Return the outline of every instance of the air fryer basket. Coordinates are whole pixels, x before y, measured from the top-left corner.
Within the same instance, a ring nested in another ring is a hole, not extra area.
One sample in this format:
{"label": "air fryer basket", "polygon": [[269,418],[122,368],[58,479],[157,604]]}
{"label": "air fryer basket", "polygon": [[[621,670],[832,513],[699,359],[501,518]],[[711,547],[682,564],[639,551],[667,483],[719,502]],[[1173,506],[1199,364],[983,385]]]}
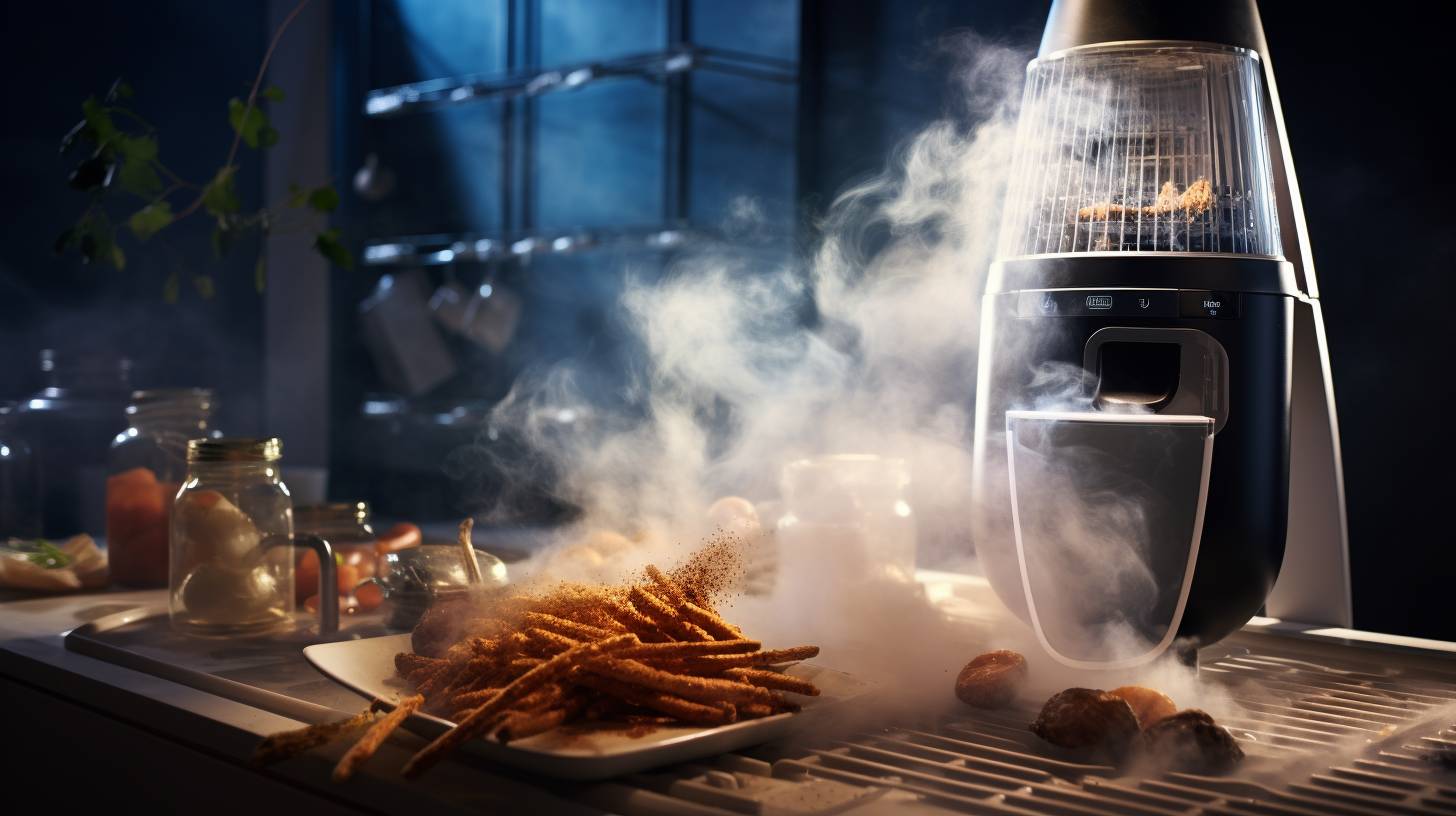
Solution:
{"label": "air fryer basket", "polygon": [[1230,253],[1273,257],[1280,254],[1267,136],[1261,109],[1261,73],[1256,53],[1242,49],[1182,43],[1109,45],[1080,48],[1036,60],[1029,65],[999,257],[1068,253],[1144,251]]}

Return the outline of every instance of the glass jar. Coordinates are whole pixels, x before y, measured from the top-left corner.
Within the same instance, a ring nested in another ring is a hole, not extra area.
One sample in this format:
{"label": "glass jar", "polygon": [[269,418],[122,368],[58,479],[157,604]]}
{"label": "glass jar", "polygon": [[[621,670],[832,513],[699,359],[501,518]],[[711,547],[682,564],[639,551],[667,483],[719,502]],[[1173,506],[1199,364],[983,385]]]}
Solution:
{"label": "glass jar", "polygon": [[258,634],[291,627],[294,607],[294,558],[290,547],[293,523],[291,497],[280,477],[281,442],[277,439],[221,439],[191,439],[187,449],[188,473],[176,497],[171,519],[169,587],[169,606],[173,628],[194,635],[231,636]]}
{"label": "glass jar", "polygon": [[40,366],[48,384],[18,407],[19,427],[29,440],[43,478],[41,534],[51,538],[65,538],[82,531],[100,536],[105,528],[104,494],[108,445],[126,425],[124,413],[130,394],[131,360],[114,353],[101,351],[66,353],[50,349],[40,352]]}
{"label": "glass jar", "polygon": [[125,409],[130,426],[115,438],[110,448],[106,486],[106,534],[112,582],[131,587],[163,587],[168,581],[168,543],[172,503],[187,472],[187,447],[189,439],[221,436],[208,426],[215,404],[212,391],[205,389],[158,389],[133,392],[130,405]]}
{"label": "glass jar", "polygon": [[784,466],[780,479],[785,513],[777,523],[780,575],[789,574],[792,581],[807,576],[818,576],[823,587],[840,587],[872,575],[901,580],[912,580],[916,557],[916,525],[909,501],[910,473],[906,460],[872,455],[840,454],[793,461]]}
{"label": "glass jar", "polygon": [[13,403],[0,404],[0,540],[11,538],[32,539],[40,536],[40,483],[36,460],[30,447],[18,430]]}

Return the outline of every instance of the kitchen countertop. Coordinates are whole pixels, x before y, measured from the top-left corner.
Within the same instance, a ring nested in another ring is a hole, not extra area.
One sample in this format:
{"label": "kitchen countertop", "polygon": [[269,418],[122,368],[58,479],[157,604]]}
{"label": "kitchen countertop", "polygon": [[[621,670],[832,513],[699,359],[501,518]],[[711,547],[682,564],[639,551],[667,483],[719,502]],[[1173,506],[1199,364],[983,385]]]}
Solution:
{"label": "kitchen countertop", "polygon": [[[424,740],[399,731],[348,784],[332,784],[328,774],[348,743],[339,742],[263,769],[251,767],[248,760],[263,735],[304,726],[310,721],[342,718],[363,709],[364,700],[319,677],[318,692],[290,717],[67,650],[63,635],[79,625],[138,606],[165,604],[166,592],[158,591],[111,592],[0,601],[0,681],[12,706],[7,718],[17,734],[40,733],[62,753],[48,752],[34,770],[87,768],[122,781],[127,791],[78,786],[66,792],[67,801],[94,796],[119,804],[135,793],[153,804],[177,808],[208,802],[210,808],[236,813],[251,798],[259,804],[318,807],[324,812],[372,811],[449,812],[492,810],[568,813],[598,813],[580,801],[608,803],[616,792],[611,784],[591,786],[534,784],[528,776],[464,757],[444,761],[422,782],[404,782],[396,772]],[[219,785],[228,792],[225,801],[218,803]],[[570,793],[570,801],[546,791]]]}
{"label": "kitchen countertop", "polygon": [[[542,779],[463,755],[444,761],[422,781],[404,782],[397,771],[424,740],[399,730],[355,778],[338,786],[328,779],[334,763],[348,746],[344,740],[263,769],[248,762],[262,735],[352,715],[363,708],[364,700],[321,676],[302,659],[301,642],[273,644],[272,653],[217,674],[276,694],[255,705],[66,649],[65,634],[78,626],[134,608],[165,604],[165,590],[19,598],[0,592],[0,689],[9,705],[4,714],[7,733],[26,735],[27,756],[46,758],[23,766],[27,778],[67,784],[77,768],[84,768],[88,785],[66,787],[66,801],[127,802],[175,811],[205,803],[211,812],[257,812],[259,807],[332,813],[379,812],[443,813],[487,811],[578,814],[622,810],[629,801],[636,812],[659,812],[651,800],[661,795],[630,782],[587,784]],[[1228,643],[1253,645],[1274,636],[1292,654],[1306,643],[1314,660],[1333,643],[1348,649],[1376,649],[1383,663],[1456,659],[1456,644],[1255,618]],[[931,600],[983,610],[991,601],[983,578],[922,570],[917,575]],[[364,636],[380,631],[377,618],[344,619],[344,632]],[[147,651],[160,652],[170,647],[137,637]],[[683,801],[662,796],[662,805],[681,813]],[[175,651],[207,653],[209,648],[187,649],[183,640]],[[260,652],[255,644],[236,650],[210,650]]]}

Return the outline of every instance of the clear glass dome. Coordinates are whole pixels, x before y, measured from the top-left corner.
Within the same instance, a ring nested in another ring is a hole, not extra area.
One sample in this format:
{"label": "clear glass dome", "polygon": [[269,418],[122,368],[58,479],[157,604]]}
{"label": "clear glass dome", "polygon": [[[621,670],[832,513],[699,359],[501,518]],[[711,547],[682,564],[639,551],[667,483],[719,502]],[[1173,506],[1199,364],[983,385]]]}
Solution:
{"label": "clear glass dome", "polygon": [[998,255],[1003,258],[1029,255],[1104,252],[1176,252],[1229,253],[1275,257],[1281,256],[1267,136],[1262,108],[1262,76],[1256,53],[1247,50],[1209,45],[1140,43],[1074,49],[1030,63]]}

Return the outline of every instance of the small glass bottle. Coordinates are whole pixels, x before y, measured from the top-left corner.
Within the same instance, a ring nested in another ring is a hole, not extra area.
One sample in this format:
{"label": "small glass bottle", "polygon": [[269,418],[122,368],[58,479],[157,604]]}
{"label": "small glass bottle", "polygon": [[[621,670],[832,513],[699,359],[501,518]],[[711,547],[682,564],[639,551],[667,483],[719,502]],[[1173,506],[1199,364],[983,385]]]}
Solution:
{"label": "small glass bottle", "polygon": [[910,473],[905,460],[874,455],[840,454],[793,461],[785,465],[780,476],[785,512],[777,524],[780,575],[819,576],[822,586],[838,587],[854,579],[872,575],[912,581],[916,558],[916,524],[909,501]]}
{"label": "small glass bottle", "polygon": [[188,472],[175,501],[171,519],[169,589],[169,605],[173,628],[190,634],[221,637],[259,634],[291,627],[294,607],[294,556],[290,544],[292,533],[292,499],[280,476],[281,442],[277,439],[221,439],[192,439],[188,444]]}
{"label": "small glass bottle", "polygon": [[40,536],[40,485],[38,468],[30,446],[18,432],[13,403],[0,404],[0,540],[11,538],[33,539]]}
{"label": "small glass bottle", "polygon": [[115,437],[110,449],[106,485],[106,534],[112,582],[131,587],[166,587],[168,579],[168,544],[171,505],[187,472],[187,447],[189,439],[221,436],[208,426],[215,406],[213,392],[207,389],[159,389],[134,392],[126,412],[130,427]]}

